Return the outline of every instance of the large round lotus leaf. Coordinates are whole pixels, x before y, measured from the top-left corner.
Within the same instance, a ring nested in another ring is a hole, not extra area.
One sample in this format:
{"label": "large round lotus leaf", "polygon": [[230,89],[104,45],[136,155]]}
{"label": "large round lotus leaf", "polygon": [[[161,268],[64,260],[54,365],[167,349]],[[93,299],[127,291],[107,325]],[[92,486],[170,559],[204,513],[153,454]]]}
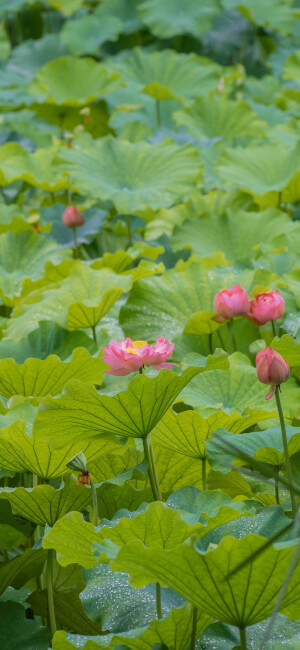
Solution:
{"label": "large round lotus leaf", "polygon": [[99,55],[100,46],[107,41],[116,41],[122,29],[122,21],[115,16],[102,15],[101,5],[92,14],[88,14],[76,20],[66,22],[61,33],[61,38],[63,42],[68,48],[71,54],[79,56],[89,54]]}
{"label": "large round lotus leaf", "polygon": [[254,276],[252,271],[243,271],[235,274],[233,270],[222,267],[215,269],[201,262],[191,264],[186,271],[177,272],[172,269],[166,272],[160,277],[150,277],[135,283],[125,306],[120,309],[120,322],[126,334],[139,340],[142,332],[145,339],[150,340],[161,336],[172,339],[182,333],[189,317],[200,311],[211,311],[213,307],[214,295],[225,286],[229,287],[239,282],[248,289]]}
{"label": "large round lotus leaf", "polygon": [[58,34],[45,34],[43,37],[37,40],[29,39],[22,42],[12,50],[11,56],[7,68],[8,70],[20,73],[30,80],[34,75],[36,71],[50,61],[66,54],[66,49]]}
{"label": "large round lotus leaf", "polygon": [[191,248],[200,258],[209,256],[218,251],[224,252],[228,262],[243,261],[257,258],[257,246],[266,242],[271,245],[274,238],[283,233],[289,233],[300,242],[300,228],[297,222],[292,222],[288,215],[275,208],[270,208],[261,212],[239,211],[228,210],[226,214],[205,216],[186,220],[183,225],[176,228],[172,240],[172,245],[175,250],[180,250],[185,247]]}
{"label": "large round lotus leaf", "polygon": [[278,31],[285,35],[291,34],[294,26],[294,22],[299,15],[296,9],[293,8],[290,1],[274,0],[263,0],[263,3],[259,0],[222,0],[223,7],[227,9],[237,9],[250,21],[258,25],[268,29]]}
{"label": "large round lotus leaf", "polygon": [[213,138],[220,137],[230,142],[238,138],[260,138],[266,125],[263,124],[253,110],[245,102],[239,101],[233,101],[218,95],[209,94],[203,97],[199,97],[192,106],[183,108],[174,114],[174,118],[176,123],[181,126],[185,126],[189,132],[197,138]]}
{"label": "large round lotus leaf", "polygon": [[[158,580],[164,586],[170,586],[195,606],[217,619],[239,627],[250,626],[271,615],[276,603],[282,586],[283,578],[288,570],[296,549],[295,544],[283,544],[278,548],[270,545],[263,552],[259,552],[266,543],[266,539],[258,535],[247,535],[242,538],[224,537],[216,548],[204,552],[199,549],[193,537],[188,541],[167,552],[157,547],[153,549],[147,548],[139,541],[129,543],[113,554],[117,557],[111,561],[111,569],[129,573],[131,584],[137,588]],[[284,612],[292,604],[299,604],[300,592],[300,564],[299,559],[287,587],[280,609]],[[242,568],[232,573],[238,567],[243,564]]]}
{"label": "large round lotus leaf", "polygon": [[226,151],[221,157],[218,164],[218,171],[223,182],[230,186],[238,186],[247,191],[259,196],[271,191],[282,191],[287,185],[290,180],[297,172],[299,164],[299,160],[300,142],[292,148],[276,144],[270,144],[247,148],[247,149],[238,148]]}
{"label": "large round lotus leaf", "polygon": [[63,189],[67,189],[68,183],[67,179],[58,174],[58,170],[53,168],[52,164],[53,154],[53,149],[49,148],[38,149],[33,153],[26,151],[20,144],[12,142],[6,142],[0,149],[0,182],[1,186],[9,184],[17,180],[22,180],[36,187],[40,187],[46,191],[58,191]]}
{"label": "large round lotus leaf", "polygon": [[197,151],[188,145],[180,147],[173,144],[163,144],[155,146],[144,142],[135,144],[113,138],[109,137],[93,143],[93,147],[61,150],[58,156],[59,167],[70,175],[73,186],[83,193],[104,201],[111,200],[120,214],[130,214],[147,207],[157,208],[170,205],[189,195],[195,189],[200,170],[200,161]]}
{"label": "large round lotus leaf", "polygon": [[26,277],[35,280],[44,276],[44,267],[50,256],[52,261],[57,264],[64,259],[70,258],[70,253],[67,249],[59,248],[57,244],[32,230],[17,233],[8,232],[0,236],[0,275],[1,279],[0,292],[1,297],[5,304],[12,305],[16,296],[19,296],[22,290],[22,286]]}
{"label": "large round lotus leaf", "polygon": [[297,344],[292,336],[285,334],[279,339],[281,340],[275,339],[272,342],[272,347],[286,360],[290,367],[300,366],[300,343]]}
{"label": "large round lotus leaf", "polygon": [[296,80],[299,84],[300,78],[300,71],[299,73],[300,65],[300,49],[298,51],[290,55],[286,60],[283,67],[283,75],[285,79],[289,79]]}
{"label": "large round lotus leaf", "polygon": [[196,0],[187,0],[183,6],[182,0],[165,0],[162,4],[160,0],[144,0],[138,7],[138,12],[142,21],[151,31],[156,36],[163,38],[169,38],[178,34],[191,34],[197,38],[211,27],[214,17],[219,11],[219,4],[216,0],[212,0],[208,3],[203,3]]}
{"label": "large round lotus leaf", "polygon": [[217,88],[220,77],[220,66],[194,54],[179,54],[172,50],[167,49],[160,51],[148,52],[136,47],[128,57],[120,61],[110,63],[109,69],[119,72],[126,84],[133,84],[141,89],[148,85],[158,84],[166,91],[171,92],[171,96],[165,99],[174,97],[187,98],[193,98],[210,90]]}
{"label": "large round lotus leaf", "polygon": [[37,72],[33,81],[29,87],[30,92],[36,101],[63,105],[78,106],[83,105],[98,99],[101,95],[111,92],[120,85],[118,80],[119,76],[115,74],[109,74],[104,66],[89,58],[85,58],[81,59],[69,56],[55,59],[44,66]]}
{"label": "large round lotus leaf", "polygon": [[[210,414],[215,410],[221,409],[230,414],[236,412],[247,415],[247,409],[262,409],[276,413],[276,406],[275,399],[266,401],[265,397],[268,391],[268,387],[258,381],[255,368],[251,364],[249,358],[237,351],[230,358],[230,371],[216,370],[194,379],[189,386],[185,388],[182,394],[182,398],[185,403]],[[300,390],[291,379],[287,384],[282,384],[282,398],[284,409],[288,412],[296,413]]]}

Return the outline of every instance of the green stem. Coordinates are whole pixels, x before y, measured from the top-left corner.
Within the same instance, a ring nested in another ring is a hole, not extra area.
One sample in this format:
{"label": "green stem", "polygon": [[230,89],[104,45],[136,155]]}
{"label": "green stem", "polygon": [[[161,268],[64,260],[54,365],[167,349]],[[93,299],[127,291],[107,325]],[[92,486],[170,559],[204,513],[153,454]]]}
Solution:
{"label": "green stem", "polygon": [[96,329],[95,325],[93,325],[91,326],[93,339],[96,345],[97,345],[97,342]]}
{"label": "green stem", "polygon": [[132,246],[133,244],[132,237],[131,220],[129,215],[127,215],[126,218],[128,232],[128,236],[129,246]]}
{"label": "green stem", "polygon": [[156,501],[160,500],[158,497],[156,490],[156,486],[154,478],[152,471],[152,467],[150,457],[147,438],[142,438],[144,453],[145,458],[148,464],[148,474],[154,500]]}
{"label": "green stem", "polygon": [[53,549],[49,549],[47,553],[47,563],[46,576],[47,588],[48,610],[48,626],[50,630],[51,634],[52,639],[56,631],[56,626],[55,613],[53,591],[53,564],[55,557],[55,552]]}
{"label": "green stem", "polygon": [[239,628],[240,634],[240,646],[241,650],[247,650],[246,630],[246,629],[242,627]]}
{"label": "green stem", "polygon": [[160,619],[162,618],[162,614],[161,597],[161,591],[160,584],[158,583],[156,583],[156,604],[157,618]]}
{"label": "green stem", "polygon": [[209,354],[213,354],[212,337],[212,335],[211,331],[208,335],[208,340],[209,350]]}
{"label": "green stem", "polygon": [[282,191],[278,192],[278,208],[280,208],[282,201]]}
{"label": "green stem", "polygon": [[153,448],[150,440],[149,444],[150,456],[152,468],[153,476],[155,484],[158,500],[162,501],[162,497],[161,495],[158,477],[156,467],[155,458]]}
{"label": "green stem", "polygon": [[139,374],[141,374],[142,376],[143,372],[143,367],[142,365],[139,369]]}
{"label": "green stem", "polygon": [[236,351],[236,346],[233,329],[233,319],[230,319],[228,322],[229,333],[230,345],[230,353],[232,353]]}
{"label": "green stem", "polygon": [[198,609],[197,607],[193,607],[192,616],[192,630],[191,635],[190,650],[195,650],[195,647],[197,635],[197,627],[198,613]]}
{"label": "green stem", "polygon": [[273,333],[273,337],[276,337],[277,336],[275,326],[275,324],[273,320],[271,320],[272,331]]}
{"label": "green stem", "polygon": [[202,464],[202,481],[203,491],[206,490],[206,458],[202,458],[201,460]]}
{"label": "green stem", "polygon": [[275,482],[275,492],[276,504],[279,505],[280,505],[279,492],[278,475],[278,466],[275,471],[276,471]]}
{"label": "green stem", "polygon": [[160,106],[160,102],[159,100],[155,100],[156,112],[156,119],[157,129],[160,129],[161,125],[161,117]]}
{"label": "green stem", "polygon": [[96,526],[98,525],[98,507],[97,494],[96,490],[95,485],[91,477],[90,478],[90,483],[92,494],[93,515],[93,525]]}
{"label": "green stem", "polygon": [[293,487],[293,483],[292,474],[289,456],[287,439],[286,432],[284,417],[280,397],[280,388],[278,384],[275,391],[275,395],[279,417],[282,435],[282,439],[283,443],[285,459],[286,470],[288,481],[290,485],[290,494],[292,506],[293,516],[295,517],[297,513],[297,504],[295,495]]}
{"label": "green stem", "polygon": [[224,344],[219,328],[216,332],[220,342],[221,348],[225,350]]}
{"label": "green stem", "polygon": [[77,238],[76,227],[74,227],[72,228],[73,232],[74,248],[74,258],[78,258],[78,247]]}

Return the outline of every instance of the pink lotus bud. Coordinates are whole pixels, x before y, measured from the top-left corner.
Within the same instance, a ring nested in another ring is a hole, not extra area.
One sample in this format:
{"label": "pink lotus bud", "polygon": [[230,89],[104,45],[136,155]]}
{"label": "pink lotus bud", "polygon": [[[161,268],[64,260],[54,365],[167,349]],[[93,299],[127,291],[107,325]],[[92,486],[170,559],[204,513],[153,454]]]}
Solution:
{"label": "pink lotus bud", "polygon": [[85,221],[83,214],[80,211],[76,206],[72,205],[69,205],[65,210],[62,216],[62,221],[65,226],[69,228],[75,228],[83,225]]}
{"label": "pink lotus bud", "polygon": [[247,316],[255,325],[262,325],[272,320],[277,320],[283,316],[285,308],[285,302],[281,295],[278,291],[271,290],[269,292],[257,294],[254,299],[250,301],[250,307]]}
{"label": "pink lotus bud", "polygon": [[266,384],[270,384],[272,387],[265,398],[270,399],[275,393],[276,386],[288,380],[290,373],[289,367],[287,363],[280,354],[270,347],[267,347],[256,355],[256,365],[257,375],[260,382]]}
{"label": "pink lotus bud", "polygon": [[174,343],[169,344],[167,340],[162,338],[158,338],[156,344],[151,345],[144,341],[132,341],[129,337],[119,342],[111,340],[109,346],[104,348],[105,356],[103,356],[103,361],[112,368],[106,371],[109,375],[124,376],[138,370],[144,366],[151,366],[158,370],[162,368],[172,368],[172,363],[165,363],[166,359],[173,353]]}
{"label": "pink lotus bud", "polygon": [[229,289],[224,289],[218,292],[215,297],[214,302],[214,308],[217,313],[221,316],[226,319],[230,319],[234,316],[239,316],[244,315],[248,312],[249,308],[249,301],[247,293],[239,284],[234,286]]}

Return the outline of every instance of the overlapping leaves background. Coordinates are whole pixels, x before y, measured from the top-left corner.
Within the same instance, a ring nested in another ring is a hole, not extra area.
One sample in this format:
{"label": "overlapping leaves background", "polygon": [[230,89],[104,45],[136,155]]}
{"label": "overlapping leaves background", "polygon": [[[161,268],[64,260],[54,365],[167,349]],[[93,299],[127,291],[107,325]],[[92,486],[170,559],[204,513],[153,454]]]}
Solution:
{"label": "overlapping leaves background", "polygon": [[[1,647],[46,650],[50,645],[44,575],[48,549],[55,551],[54,599],[58,630],[53,641],[54,650],[109,648],[190,648],[195,608],[197,612],[197,648],[232,648],[238,645],[237,626],[246,626],[250,647],[261,648],[263,635],[294,551],[298,531],[290,531],[230,579],[230,571],[289,523],[288,489],[280,486],[280,505],[276,504],[273,481],[258,473],[240,473],[237,468],[251,468],[251,458],[276,471],[284,470],[284,457],[274,402],[265,402],[265,388],[258,382],[252,362],[263,343],[272,344],[291,366],[291,380],[281,388],[294,480],[299,482],[300,460],[300,297],[300,171],[299,162],[300,4],[291,0],[186,0],[29,1],[0,1],[0,330],[0,463],[1,471],[0,516]],[[265,288],[280,289],[287,306],[274,341],[269,324],[260,329],[242,318],[234,323],[238,351],[227,357],[228,331],[212,321],[214,293],[239,282],[252,295]],[[160,335],[175,342],[175,370],[132,379],[105,376],[102,349],[112,337],[120,340],[126,336],[153,341]],[[265,647],[299,648],[299,563]],[[97,488],[100,528],[89,523],[90,487],[78,485],[65,463],[82,449]],[[152,502],[141,438],[151,435],[164,504]],[[78,232],[79,259],[74,259],[72,234],[61,223],[62,210],[72,201],[84,212],[85,224]],[[163,620],[156,620],[155,582],[162,583]],[[234,440],[235,452],[225,452],[214,432],[221,429],[223,440]]]}

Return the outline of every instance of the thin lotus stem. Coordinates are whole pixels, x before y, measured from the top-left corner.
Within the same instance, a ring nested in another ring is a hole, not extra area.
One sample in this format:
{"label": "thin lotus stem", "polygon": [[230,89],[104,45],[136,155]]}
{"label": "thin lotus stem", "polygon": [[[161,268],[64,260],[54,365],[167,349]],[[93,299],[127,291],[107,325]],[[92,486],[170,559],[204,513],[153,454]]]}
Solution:
{"label": "thin lotus stem", "polygon": [[93,525],[96,526],[98,525],[98,507],[97,494],[96,490],[95,485],[91,477],[90,478],[90,483],[92,494],[93,515]]}
{"label": "thin lotus stem", "polygon": [[212,335],[211,331],[208,335],[208,340],[209,350],[209,354],[213,354],[212,336]]}
{"label": "thin lotus stem", "polygon": [[132,246],[133,244],[132,237],[131,220],[129,215],[127,215],[126,218],[127,227],[128,231],[128,236],[129,246]]}
{"label": "thin lotus stem", "polygon": [[278,194],[278,208],[280,208],[282,201],[282,191],[279,191]]}
{"label": "thin lotus stem", "polygon": [[206,490],[206,458],[202,458],[201,460],[202,466],[202,479],[203,491]]}
{"label": "thin lotus stem", "polygon": [[197,607],[193,607],[192,616],[192,630],[191,635],[190,650],[195,650],[196,639],[197,637],[197,625],[198,613],[198,609]]}
{"label": "thin lotus stem", "polygon": [[160,102],[159,100],[155,100],[156,112],[156,119],[157,129],[160,129],[161,125],[161,117],[160,106]]}
{"label": "thin lotus stem", "polygon": [[56,631],[56,624],[54,603],[53,590],[53,562],[55,558],[55,552],[53,549],[49,549],[47,553],[47,561],[46,578],[47,588],[48,610],[48,626],[50,630],[51,634],[52,639]]}
{"label": "thin lotus stem", "polygon": [[74,258],[78,258],[78,247],[77,236],[76,227],[73,227],[72,229],[73,233],[74,247]]}
{"label": "thin lotus stem", "polygon": [[217,335],[219,339],[221,347],[225,350],[224,344],[219,328],[217,331]]}
{"label": "thin lotus stem", "polygon": [[292,505],[293,517],[295,517],[297,513],[297,504],[295,495],[293,487],[293,483],[292,474],[289,456],[287,439],[286,432],[284,417],[280,397],[280,388],[278,384],[275,391],[275,395],[279,417],[282,435],[282,439],[283,443],[285,460],[286,470],[288,480],[290,487],[290,493],[291,501]]}
{"label": "thin lotus stem", "polygon": [[278,474],[278,468],[276,468],[276,474],[277,474],[275,478],[275,492],[276,504],[279,505],[280,505],[279,492]]}
{"label": "thin lotus stem", "polygon": [[152,468],[153,475],[155,483],[156,491],[158,498],[158,500],[162,501],[162,497],[161,495],[158,477],[156,467],[155,458],[153,448],[150,440],[149,444],[150,456]]}
{"label": "thin lotus stem", "polygon": [[247,650],[246,630],[244,627],[240,627],[239,629],[240,635],[240,646],[241,650]]}
{"label": "thin lotus stem", "polygon": [[158,497],[156,489],[156,485],[155,480],[153,475],[151,461],[149,451],[147,438],[142,438],[144,453],[145,459],[147,460],[148,466],[148,474],[154,500],[156,501],[160,500]]}
{"label": "thin lotus stem", "polygon": [[92,325],[91,327],[92,331],[93,339],[96,345],[97,345],[97,342],[96,329],[95,325]]}
{"label": "thin lotus stem", "polygon": [[161,590],[160,585],[157,581],[156,586],[156,604],[157,618],[160,619],[162,618],[162,614],[161,597]]}
{"label": "thin lotus stem", "polygon": [[236,344],[234,336],[233,327],[233,319],[229,319],[228,324],[229,331],[230,347],[230,353],[232,353],[236,351]]}
{"label": "thin lotus stem", "polygon": [[273,335],[273,337],[276,337],[277,336],[276,331],[275,324],[273,320],[271,320],[272,329]]}
{"label": "thin lotus stem", "polygon": [[139,369],[139,374],[143,374],[143,367],[142,365]]}

